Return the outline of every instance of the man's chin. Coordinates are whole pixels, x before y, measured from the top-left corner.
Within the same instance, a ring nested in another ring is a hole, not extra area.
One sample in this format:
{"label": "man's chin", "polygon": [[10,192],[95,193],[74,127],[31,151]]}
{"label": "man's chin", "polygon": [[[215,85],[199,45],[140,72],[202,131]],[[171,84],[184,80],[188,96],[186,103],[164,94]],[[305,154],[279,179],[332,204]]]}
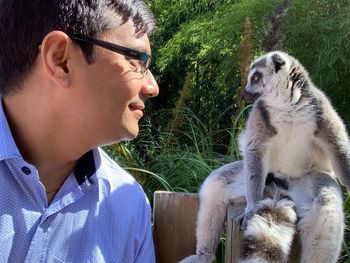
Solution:
{"label": "man's chin", "polygon": [[110,145],[124,141],[130,141],[136,138],[138,134],[138,129],[137,131],[125,133],[123,136],[119,136],[114,138],[110,138],[110,140],[108,140],[101,144],[100,146],[106,146]]}
{"label": "man's chin", "polygon": [[128,130],[128,132],[119,140],[122,141],[130,141],[134,139],[138,136],[139,132],[139,129],[134,129],[136,130]]}

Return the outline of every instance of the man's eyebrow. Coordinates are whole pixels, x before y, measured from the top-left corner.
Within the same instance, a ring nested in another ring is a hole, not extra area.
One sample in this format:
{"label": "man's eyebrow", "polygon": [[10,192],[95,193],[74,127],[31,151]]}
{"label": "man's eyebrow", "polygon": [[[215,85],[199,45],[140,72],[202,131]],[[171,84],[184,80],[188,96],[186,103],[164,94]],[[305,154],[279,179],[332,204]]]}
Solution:
{"label": "man's eyebrow", "polygon": [[134,48],[133,49],[140,51],[138,52],[146,53],[151,56],[151,51],[146,50],[144,47],[137,47],[137,46]]}
{"label": "man's eyebrow", "polygon": [[130,45],[129,48],[136,50],[143,53],[147,53],[147,54],[151,55],[151,50],[146,48],[144,45],[136,43],[134,43]]}
{"label": "man's eyebrow", "polygon": [[[143,44],[137,41],[131,42],[132,43],[127,43],[121,39],[118,35],[114,35],[116,41],[104,40],[103,41],[109,42],[120,46],[135,50],[140,52],[149,54],[151,57],[151,50],[148,51]],[[108,35],[112,37],[113,37],[113,35]],[[107,34],[106,36],[108,36]],[[119,38],[119,42],[118,40]],[[120,43],[117,43],[118,42]]]}

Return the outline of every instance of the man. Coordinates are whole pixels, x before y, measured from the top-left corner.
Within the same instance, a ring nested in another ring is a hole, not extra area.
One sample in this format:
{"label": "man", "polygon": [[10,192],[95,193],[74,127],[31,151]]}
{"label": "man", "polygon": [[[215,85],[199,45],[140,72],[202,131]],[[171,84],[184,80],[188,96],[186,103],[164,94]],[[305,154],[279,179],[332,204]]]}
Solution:
{"label": "man", "polygon": [[154,251],[151,233],[150,206],[141,188],[134,179],[117,165],[98,147],[116,142],[135,138],[139,132],[138,122],[142,116],[146,100],[157,95],[159,90],[155,80],[149,69],[150,61],[150,43],[147,35],[154,27],[153,15],[142,0],[5,0],[0,2],[0,90],[1,94],[0,127],[0,262],[154,262]]}

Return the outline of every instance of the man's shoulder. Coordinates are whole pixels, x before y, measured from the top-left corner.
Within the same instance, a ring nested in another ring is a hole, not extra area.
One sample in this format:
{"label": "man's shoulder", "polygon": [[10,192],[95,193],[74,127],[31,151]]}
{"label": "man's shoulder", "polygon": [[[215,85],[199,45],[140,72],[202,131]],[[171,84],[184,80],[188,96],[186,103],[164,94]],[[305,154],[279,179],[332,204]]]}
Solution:
{"label": "man's shoulder", "polygon": [[97,148],[94,153],[95,159],[101,159],[97,166],[96,175],[98,180],[103,182],[105,186],[110,193],[126,195],[132,195],[134,200],[137,196],[144,200],[145,196],[143,189],[131,174],[130,174],[124,169],[116,162],[107,155],[108,154],[101,149]]}

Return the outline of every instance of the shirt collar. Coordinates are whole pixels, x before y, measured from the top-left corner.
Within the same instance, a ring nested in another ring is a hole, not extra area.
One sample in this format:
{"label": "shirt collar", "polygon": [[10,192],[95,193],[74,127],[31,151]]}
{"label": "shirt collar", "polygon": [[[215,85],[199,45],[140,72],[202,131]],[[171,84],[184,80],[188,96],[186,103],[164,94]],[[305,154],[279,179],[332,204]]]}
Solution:
{"label": "shirt collar", "polygon": [[1,96],[0,99],[0,161],[5,159],[16,158],[21,158],[21,155],[17,147],[13,137],[6,117],[4,111],[3,104],[3,100]]}
{"label": "shirt collar", "polygon": [[91,176],[96,173],[96,166],[99,166],[98,162],[96,165],[93,150],[91,150],[83,155],[78,161],[75,168],[74,173],[76,179],[79,185],[82,185],[85,181],[89,181],[91,185],[92,184],[94,183],[90,179]]}

